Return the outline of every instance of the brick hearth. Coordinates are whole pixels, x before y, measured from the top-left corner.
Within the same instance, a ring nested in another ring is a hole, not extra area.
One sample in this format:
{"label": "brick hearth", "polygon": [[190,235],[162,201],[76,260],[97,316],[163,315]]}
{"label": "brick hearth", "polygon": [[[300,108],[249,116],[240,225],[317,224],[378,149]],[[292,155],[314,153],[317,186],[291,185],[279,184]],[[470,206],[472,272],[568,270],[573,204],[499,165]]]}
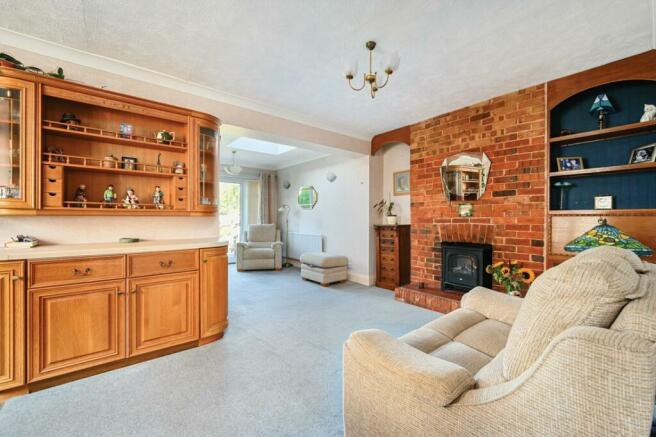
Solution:
{"label": "brick hearth", "polygon": [[443,291],[435,289],[420,289],[417,285],[410,284],[395,288],[395,296],[396,300],[422,307],[445,314],[459,308],[462,294],[457,292]]}

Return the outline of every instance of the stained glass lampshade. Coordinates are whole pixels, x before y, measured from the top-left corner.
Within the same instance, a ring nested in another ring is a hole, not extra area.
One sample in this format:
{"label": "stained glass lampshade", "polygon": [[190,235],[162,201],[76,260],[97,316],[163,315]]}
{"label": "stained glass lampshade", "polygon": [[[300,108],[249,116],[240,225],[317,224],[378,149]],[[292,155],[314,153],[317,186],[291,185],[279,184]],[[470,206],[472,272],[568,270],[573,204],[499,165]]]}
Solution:
{"label": "stained glass lampshade", "polygon": [[652,256],[653,250],[635,239],[627,235],[617,228],[608,224],[606,219],[600,219],[599,224],[582,235],[573,240],[565,246],[565,250],[569,252],[581,252],[595,247],[604,246],[614,246],[630,250],[640,256]]}
{"label": "stained glass lampshade", "polygon": [[607,113],[611,113],[615,111],[615,109],[606,94],[599,94],[595,99],[589,111],[593,115],[602,110]]}

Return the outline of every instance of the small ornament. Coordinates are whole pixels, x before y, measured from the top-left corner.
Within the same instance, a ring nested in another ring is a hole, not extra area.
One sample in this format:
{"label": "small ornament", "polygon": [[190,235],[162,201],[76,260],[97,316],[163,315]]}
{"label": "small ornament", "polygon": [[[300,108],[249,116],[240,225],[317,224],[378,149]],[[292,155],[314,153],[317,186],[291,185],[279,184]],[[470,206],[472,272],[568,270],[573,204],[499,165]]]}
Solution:
{"label": "small ornament", "polygon": [[164,144],[168,144],[175,139],[175,133],[164,130],[159,130],[155,135],[158,142],[159,143]]}
{"label": "small ornament", "polygon": [[81,124],[81,120],[76,117],[75,114],[71,113],[63,113],[60,122],[63,123],[73,125],[79,125]]}
{"label": "small ornament", "polygon": [[132,188],[128,188],[126,194],[125,198],[123,199],[123,203],[125,208],[131,208],[135,209],[139,208],[139,199]]}
{"label": "small ornament", "polygon": [[161,190],[160,186],[156,186],[152,197],[153,203],[157,209],[164,209],[164,192],[162,191]]}
{"label": "small ornament", "polygon": [[85,184],[81,184],[76,190],[74,194],[74,202],[77,202],[73,205],[76,207],[86,207],[87,197],[86,190],[86,186]]}
{"label": "small ornament", "polygon": [[158,153],[157,158],[157,162],[156,166],[157,172],[162,172],[161,159],[162,153]]}
{"label": "small ornament", "polygon": [[644,112],[640,120],[640,122],[645,122],[652,121],[656,119],[656,105],[652,104],[645,104],[644,107]]}
{"label": "small ornament", "polygon": [[177,174],[184,174],[185,165],[184,162],[178,161],[174,161],[173,166],[174,164],[174,173]]}
{"label": "small ornament", "polygon": [[114,186],[109,184],[103,194],[103,202],[106,203],[114,203],[114,202],[116,198],[117,197],[115,192],[114,191]]}

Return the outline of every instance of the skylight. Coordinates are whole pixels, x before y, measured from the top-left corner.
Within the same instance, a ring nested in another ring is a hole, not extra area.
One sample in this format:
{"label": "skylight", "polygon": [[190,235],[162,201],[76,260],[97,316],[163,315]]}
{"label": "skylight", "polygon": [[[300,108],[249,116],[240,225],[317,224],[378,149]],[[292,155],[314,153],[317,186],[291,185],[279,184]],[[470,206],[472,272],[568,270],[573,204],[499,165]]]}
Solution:
{"label": "skylight", "polygon": [[231,148],[244,151],[248,151],[272,155],[280,155],[295,149],[296,147],[246,137],[239,137],[228,146]]}

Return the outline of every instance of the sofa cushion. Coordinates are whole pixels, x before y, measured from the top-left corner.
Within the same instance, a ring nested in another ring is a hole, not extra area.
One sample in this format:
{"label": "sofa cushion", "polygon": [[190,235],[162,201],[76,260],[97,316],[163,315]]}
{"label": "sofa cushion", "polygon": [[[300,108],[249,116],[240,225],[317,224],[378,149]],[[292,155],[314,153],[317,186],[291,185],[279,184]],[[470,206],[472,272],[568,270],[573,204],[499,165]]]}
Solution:
{"label": "sofa cushion", "polygon": [[491,319],[486,319],[463,331],[454,338],[454,341],[460,342],[489,356],[494,357],[505,347],[511,327],[510,325]]}
{"label": "sofa cushion", "polygon": [[656,265],[645,263],[646,273],[640,275],[639,288],[643,290],[644,294],[641,298],[631,301],[623,308],[611,327],[613,329],[619,331],[628,331],[653,342],[656,342],[656,309]]}
{"label": "sofa cushion", "polygon": [[462,298],[461,303],[461,307],[475,311],[490,319],[498,320],[509,325],[513,325],[523,301],[522,297],[510,296],[504,293],[494,291],[484,287],[479,286],[466,293]]}
{"label": "sofa cushion", "polygon": [[465,330],[486,319],[479,312],[461,308],[451,312],[446,315],[424,325],[424,327],[434,330],[442,334],[452,340],[459,334]]}
{"label": "sofa cushion", "polygon": [[434,330],[424,326],[408,333],[399,338],[403,342],[420,350],[425,353],[429,353],[437,349],[452,340],[450,338]]}
{"label": "sofa cushion", "polygon": [[311,252],[307,253],[303,253],[300,257],[300,261],[305,264],[312,266],[324,268],[343,267],[348,265],[348,258],[344,256],[336,255],[331,254],[323,252]]}
{"label": "sofa cushion", "polygon": [[274,224],[261,224],[259,225],[250,225],[248,233],[248,242],[274,242],[276,239],[276,228]]}
{"label": "sofa cushion", "polygon": [[510,332],[504,354],[504,377],[509,380],[518,376],[536,360],[553,338],[565,330],[574,326],[592,326],[608,328],[612,323],[628,300],[639,296],[638,284],[639,276],[630,262],[625,259],[625,254],[617,252],[624,249],[613,248],[600,251],[590,249],[581,256],[576,257],[548,270],[536,279],[530,288]]}
{"label": "sofa cushion", "polygon": [[484,366],[474,375],[474,379],[476,380],[477,388],[484,388],[493,386],[507,382],[503,375],[503,360],[504,352],[502,349],[489,363]]}
{"label": "sofa cushion", "polygon": [[464,368],[473,376],[483,367],[491,361],[493,358],[460,342],[452,341],[447,343],[429,354],[433,356],[456,364]]}
{"label": "sofa cushion", "polygon": [[273,248],[249,248],[243,251],[243,259],[247,260],[264,259],[272,259],[275,257]]}

